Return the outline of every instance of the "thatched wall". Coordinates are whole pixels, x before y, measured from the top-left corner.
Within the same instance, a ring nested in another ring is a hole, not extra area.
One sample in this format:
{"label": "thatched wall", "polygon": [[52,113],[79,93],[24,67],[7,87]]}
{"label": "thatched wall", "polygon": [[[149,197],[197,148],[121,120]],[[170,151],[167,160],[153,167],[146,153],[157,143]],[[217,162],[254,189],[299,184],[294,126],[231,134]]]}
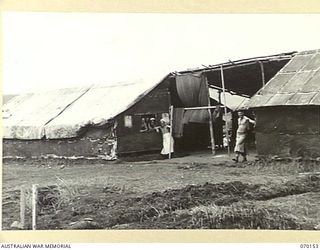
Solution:
{"label": "thatched wall", "polygon": [[81,136],[77,138],[63,139],[57,139],[25,140],[9,139],[3,140],[3,157],[43,157],[47,156],[58,157],[96,157],[100,156],[108,158],[112,158],[115,140],[111,132],[111,128],[90,128]]}
{"label": "thatched wall", "polygon": [[[116,119],[118,123],[117,131],[118,145],[117,152],[121,154],[128,153],[142,152],[151,151],[160,151],[162,147],[162,138],[160,134],[153,131],[148,131],[142,132],[140,131],[142,123],[142,117],[147,116],[154,116],[156,120],[155,122],[158,127],[160,124],[160,119],[162,118],[162,114],[169,114],[169,107],[170,97],[168,87],[169,82],[164,81],[153,90],[144,97],[138,102],[130,108],[118,116]],[[124,122],[125,116],[132,116],[132,128],[126,127]]]}
{"label": "thatched wall", "polygon": [[259,155],[270,155],[289,156],[320,157],[320,106],[283,106],[281,107],[270,107],[257,109],[255,110],[257,123],[255,128],[256,134],[257,151]]}

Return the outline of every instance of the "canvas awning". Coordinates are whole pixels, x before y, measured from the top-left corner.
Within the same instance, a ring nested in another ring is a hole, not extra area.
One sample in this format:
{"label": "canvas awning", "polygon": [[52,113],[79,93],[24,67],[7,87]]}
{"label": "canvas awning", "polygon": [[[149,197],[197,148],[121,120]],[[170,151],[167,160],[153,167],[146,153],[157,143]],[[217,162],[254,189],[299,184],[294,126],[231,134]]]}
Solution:
{"label": "canvas awning", "polygon": [[[241,105],[242,104],[249,100],[249,98],[247,97],[242,96],[234,94],[228,93],[230,92],[225,92],[226,100],[225,102],[225,100],[222,91],[220,96],[221,102],[221,104],[225,106],[231,110],[237,110]],[[214,99],[215,101],[219,101],[219,91],[215,89],[210,88],[210,98]]]}

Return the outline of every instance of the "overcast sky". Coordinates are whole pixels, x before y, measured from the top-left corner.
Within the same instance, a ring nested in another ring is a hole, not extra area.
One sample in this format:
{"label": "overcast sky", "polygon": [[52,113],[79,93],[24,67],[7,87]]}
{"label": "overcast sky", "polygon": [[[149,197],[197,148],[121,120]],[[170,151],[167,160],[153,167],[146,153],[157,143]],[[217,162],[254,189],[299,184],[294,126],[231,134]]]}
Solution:
{"label": "overcast sky", "polygon": [[129,81],[146,80],[153,84],[168,72],[212,64],[221,63],[226,61],[293,51],[320,49],[320,15],[269,15],[265,14],[255,15],[223,14],[128,14],[84,13],[39,13],[7,12],[2,15],[3,49],[3,88],[4,94],[9,94],[80,85],[101,84],[114,84],[118,82]]}

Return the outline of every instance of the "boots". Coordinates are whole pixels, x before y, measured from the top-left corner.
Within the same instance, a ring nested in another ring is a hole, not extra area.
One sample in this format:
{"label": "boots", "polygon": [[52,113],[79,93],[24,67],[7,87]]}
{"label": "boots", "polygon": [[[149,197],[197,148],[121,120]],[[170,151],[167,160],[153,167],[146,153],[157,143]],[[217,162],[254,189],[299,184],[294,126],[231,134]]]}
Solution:
{"label": "boots", "polygon": [[[231,159],[235,162],[238,163],[239,161],[239,155],[237,154],[235,158]],[[243,159],[242,162],[247,162],[247,158],[245,154],[242,154]]]}
{"label": "boots", "polygon": [[238,163],[239,157],[238,153],[235,158],[231,159],[235,162]]}
{"label": "boots", "polygon": [[246,152],[245,152],[241,154],[243,158],[242,162],[246,162],[247,161],[247,157]]}

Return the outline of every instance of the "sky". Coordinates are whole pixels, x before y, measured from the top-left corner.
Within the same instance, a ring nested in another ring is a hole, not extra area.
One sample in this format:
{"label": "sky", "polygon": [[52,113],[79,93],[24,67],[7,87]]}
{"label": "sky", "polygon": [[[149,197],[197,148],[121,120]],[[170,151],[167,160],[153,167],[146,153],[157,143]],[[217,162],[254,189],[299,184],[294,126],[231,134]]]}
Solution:
{"label": "sky", "polygon": [[227,61],[294,51],[300,51],[320,48],[320,35],[318,31],[320,26],[320,15],[286,14],[177,14],[140,14],[80,13],[9,12],[4,12],[2,16],[2,57],[3,63],[2,88],[4,94],[15,94],[50,89],[97,84],[116,84],[120,82],[132,82],[141,81],[152,85],[159,81],[167,74],[171,72],[220,63]]}

